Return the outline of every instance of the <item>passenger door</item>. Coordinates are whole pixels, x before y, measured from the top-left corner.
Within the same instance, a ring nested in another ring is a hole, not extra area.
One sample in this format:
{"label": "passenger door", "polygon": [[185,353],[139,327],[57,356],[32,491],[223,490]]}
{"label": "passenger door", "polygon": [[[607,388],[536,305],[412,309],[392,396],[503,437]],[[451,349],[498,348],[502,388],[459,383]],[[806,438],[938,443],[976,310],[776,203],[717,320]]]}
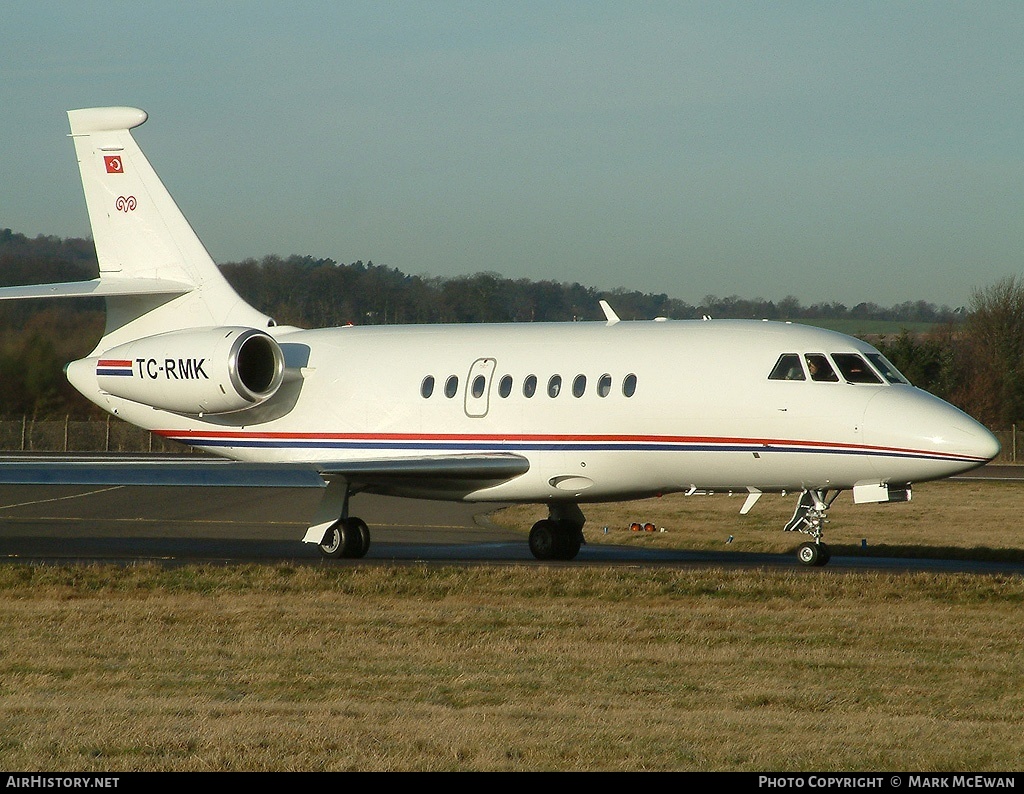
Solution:
{"label": "passenger door", "polygon": [[496,365],[495,358],[480,358],[475,361],[471,367],[468,375],[465,396],[465,411],[468,417],[482,417],[486,415],[489,407],[489,392]]}

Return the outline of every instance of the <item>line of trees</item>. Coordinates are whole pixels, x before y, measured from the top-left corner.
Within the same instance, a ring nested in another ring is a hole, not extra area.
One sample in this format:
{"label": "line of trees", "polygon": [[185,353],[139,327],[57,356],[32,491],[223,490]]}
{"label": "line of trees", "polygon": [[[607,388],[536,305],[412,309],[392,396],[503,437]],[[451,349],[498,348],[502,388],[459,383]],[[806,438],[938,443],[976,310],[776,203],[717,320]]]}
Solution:
{"label": "line of trees", "polygon": [[[571,321],[603,319],[598,301],[607,300],[622,319],[690,319],[702,317],[772,319],[810,322],[885,321],[904,330],[870,338],[915,384],[955,404],[994,429],[1006,429],[1024,419],[1024,282],[1014,277],[974,292],[968,306],[953,308],[917,301],[886,307],[864,302],[851,307],[834,301],[803,306],[793,295],[778,301],[707,295],[696,305],[669,296],[622,289],[604,291],[574,283],[505,278],[492,272],[448,278],[412,275],[370,262],[339,263],[327,258],[270,256],[221,264],[222,272],[242,297],[286,326],[327,327],[347,324]],[[102,333],[105,311],[101,300],[6,302],[0,306],[0,415],[87,418],[100,413],[68,385],[62,374],[64,363],[88,354]],[[0,228],[0,286],[95,278],[97,267],[92,240],[46,236],[30,237]]]}
{"label": "line of trees", "polygon": [[396,269],[359,261],[349,264],[306,256],[268,257],[225,263],[219,267],[239,293],[282,323],[310,327],[331,327],[348,323],[372,324],[379,323],[515,322],[597,320],[603,317],[598,301],[608,300],[622,319],[648,319],[661,316],[677,319],[698,319],[705,315],[724,318],[783,319],[879,320],[919,324],[956,323],[963,319],[964,308],[939,307],[925,301],[905,302],[889,308],[866,302],[850,307],[838,302],[803,305],[792,295],[780,301],[706,295],[698,305],[660,294],[619,289],[604,291],[574,283],[507,278],[488,272],[448,278],[408,275]]}

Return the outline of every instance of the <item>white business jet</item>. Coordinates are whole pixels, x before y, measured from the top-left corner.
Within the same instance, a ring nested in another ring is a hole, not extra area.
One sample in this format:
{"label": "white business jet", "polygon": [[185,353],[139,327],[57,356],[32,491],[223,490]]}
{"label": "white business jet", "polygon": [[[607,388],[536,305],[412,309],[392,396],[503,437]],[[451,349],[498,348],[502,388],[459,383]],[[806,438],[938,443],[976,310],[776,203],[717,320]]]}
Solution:
{"label": "white business jet", "polygon": [[805,565],[824,565],[830,556],[821,536],[827,510],[841,491],[852,491],[854,503],[910,500],[912,483],[940,479],[981,466],[1000,452],[996,438],[967,414],[912,385],[873,347],[850,336],[796,324],[753,321],[621,321],[606,303],[601,322],[345,327],[313,331],[281,326],[242,300],[223,277],[129,132],[147,120],[146,112],[126,106],[72,110],[68,113],[99,264],[99,277],[93,281],[6,288],[0,298],[105,297],[106,330],[91,354],[66,366],[67,379],[87,398],[123,420],[226,459],[165,464],[10,462],[0,472],[5,482],[312,486],[325,490],[304,539],[330,557],[363,557],[371,544],[367,524],[349,513],[349,498],[360,492],[456,501],[544,503],[549,514],[529,532],[529,549],[538,560],[572,560],[583,544],[583,503],[632,499],[676,492],[738,492],[748,494],[740,512],[747,513],[763,492],[798,494],[796,510],[784,529],[807,535],[796,556]]}

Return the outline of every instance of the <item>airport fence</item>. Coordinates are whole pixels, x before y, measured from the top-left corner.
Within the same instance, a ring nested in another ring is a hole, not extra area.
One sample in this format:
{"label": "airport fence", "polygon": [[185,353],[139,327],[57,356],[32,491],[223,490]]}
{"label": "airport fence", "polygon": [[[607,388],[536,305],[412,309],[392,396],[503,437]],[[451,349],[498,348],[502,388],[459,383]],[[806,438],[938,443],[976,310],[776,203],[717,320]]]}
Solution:
{"label": "airport fence", "polygon": [[191,448],[178,442],[168,440],[112,416],[105,420],[93,420],[51,419],[37,420],[25,417],[0,419],[0,450],[7,452],[31,451],[52,452],[190,453]]}
{"label": "airport fence", "polygon": [[1002,446],[1001,455],[993,462],[1002,463],[1024,463],[1024,428],[1020,431],[1018,431],[1015,424],[1010,430],[1000,431],[993,431],[1000,442]]}
{"label": "airport fence", "polygon": [[[70,452],[178,453],[189,454],[191,447],[163,438],[112,416],[104,420],[91,420],[51,419],[37,420],[27,417],[0,419],[0,451],[12,452],[23,451]],[[993,432],[1003,446],[997,463],[1024,463],[1024,427],[1019,432],[1014,424],[1011,429]]]}

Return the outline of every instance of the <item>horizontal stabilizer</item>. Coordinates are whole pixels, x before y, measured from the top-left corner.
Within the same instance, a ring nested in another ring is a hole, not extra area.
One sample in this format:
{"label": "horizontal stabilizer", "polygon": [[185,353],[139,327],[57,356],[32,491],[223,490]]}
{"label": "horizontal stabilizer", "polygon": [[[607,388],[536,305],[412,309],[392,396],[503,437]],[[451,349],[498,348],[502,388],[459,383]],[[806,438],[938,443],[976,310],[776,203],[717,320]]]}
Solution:
{"label": "horizontal stabilizer", "polygon": [[127,279],[101,278],[88,281],[70,282],[17,286],[0,288],[0,300],[44,298],[76,298],[141,295],[182,295],[195,288],[190,285],[172,280],[143,278]]}

